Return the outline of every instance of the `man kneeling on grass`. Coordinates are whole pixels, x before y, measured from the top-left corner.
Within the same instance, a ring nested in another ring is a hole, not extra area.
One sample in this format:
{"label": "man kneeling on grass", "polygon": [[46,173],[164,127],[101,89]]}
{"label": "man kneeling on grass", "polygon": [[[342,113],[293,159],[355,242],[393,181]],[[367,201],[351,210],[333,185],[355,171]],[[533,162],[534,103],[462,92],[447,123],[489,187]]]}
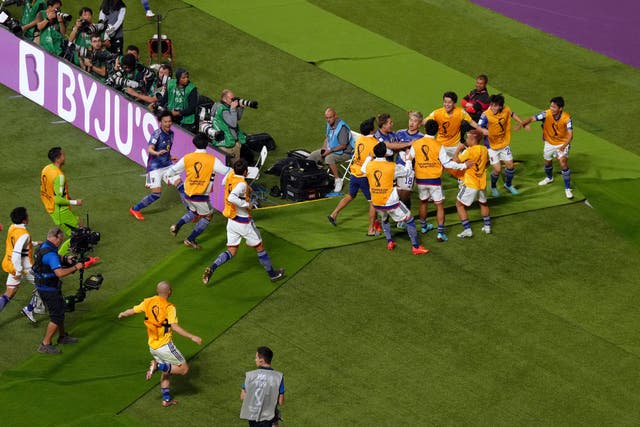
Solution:
{"label": "man kneeling on grass", "polygon": [[167,407],[177,404],[176,400],[172,399],[170,392],[170,374],[185,375],[189,372],[189,367],[184,357],[172,341],[172,330],[200,345],[203,341],[200,337],[192,334],[179,326],[175,306],[167,300],[172,293],[170,282],[162,281],[157,284],[157,295],[144,300],[139,304],[118,314],[118,320],[138,313],[145,313],[145,324],[148,334],[148,341],[150,352],[154,358],[150,363],[150,367],[146,373],[146,380],[150,379],[157,370],[162,371],[160,385],[162,396],[162,406]]}

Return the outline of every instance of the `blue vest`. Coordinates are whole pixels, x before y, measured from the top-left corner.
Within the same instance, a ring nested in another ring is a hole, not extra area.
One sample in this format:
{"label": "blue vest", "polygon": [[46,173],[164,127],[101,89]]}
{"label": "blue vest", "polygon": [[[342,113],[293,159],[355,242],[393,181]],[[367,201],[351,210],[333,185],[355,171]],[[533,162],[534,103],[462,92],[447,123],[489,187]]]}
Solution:
{"label": "blue vest", "polygon": [[34,256],[34,264],[32,269],[34,274],[35,286],[39,291],[55,291],[60,288],[61,282],[49,265],[43,262],[43,258],[48,254],[53,252],[57,253],[58,247],[53,246],[48,240],[39,247]]}
{"label": "blue vest", "polygon": [[[333,130],[327,122],[326,131],[327,145],[329,149],[333,149],[341,145],[338,139],[338,136],[342,128],[345,127],[349,132],[349,148],[345,151],[352,152],[355,144],[355,141],[349,127],[342,119],[338,119],[334,129]],[[340,150],[335,152],[336,154],[340,155],[344,154],[345,150]]]}

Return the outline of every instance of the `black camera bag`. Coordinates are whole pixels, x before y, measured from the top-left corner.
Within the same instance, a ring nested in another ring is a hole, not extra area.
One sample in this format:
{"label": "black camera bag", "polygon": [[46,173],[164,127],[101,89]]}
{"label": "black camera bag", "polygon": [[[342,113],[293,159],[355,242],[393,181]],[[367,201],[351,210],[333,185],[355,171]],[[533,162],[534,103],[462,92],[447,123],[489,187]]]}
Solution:
{"label": "black camera bag", "polygon": [[273,138],[267,133],[259,133],[253,134],[246,135],[246,141],[245,145],[252,150],[258,152],[262,151],[262,147],[266,147],[268,151],[272,151],[276,149],[276,144]]}

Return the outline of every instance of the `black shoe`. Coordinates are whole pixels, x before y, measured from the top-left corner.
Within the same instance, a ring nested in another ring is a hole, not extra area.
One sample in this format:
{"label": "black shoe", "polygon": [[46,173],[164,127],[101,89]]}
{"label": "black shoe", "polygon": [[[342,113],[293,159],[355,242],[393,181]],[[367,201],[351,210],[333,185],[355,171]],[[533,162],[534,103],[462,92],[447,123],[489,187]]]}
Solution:
{"label": "black shoe", "polygon": [[282,268],[281,269],[275,270],[273,274],[273,275],[270,276],[270,280],[273,282],[275,282],[279,280],[283,277],[284,277],[285,270]]}

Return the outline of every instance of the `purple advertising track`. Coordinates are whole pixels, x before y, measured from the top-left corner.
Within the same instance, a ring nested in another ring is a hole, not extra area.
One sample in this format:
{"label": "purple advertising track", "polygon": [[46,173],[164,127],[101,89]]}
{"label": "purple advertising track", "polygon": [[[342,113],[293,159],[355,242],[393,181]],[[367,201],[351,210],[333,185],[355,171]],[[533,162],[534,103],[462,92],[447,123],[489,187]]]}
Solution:
{"label": "purple advertising track", "polygon": [[637,25],[640,14],[640,0],[619,0],[615,1],[589,0],[537,0],[533,2],[510,0],[471,0],[471,2],[546,32],[634,67],[640,69],[640,32]]}
{"label": "purple advertising track", "polygon": [[[104,85],[70,64],[44,51],[39,47],[17,37],[0,26],[0,83],[17,92],[125,156],[143,166],[147,164],[147,143],[151,134],[159,126],[156,117],[143,106],[127,99],[123,94]],[[175,134],[172,154],[179,158],[193,151],[192,136],[178,127],[174,127]],[[214,207],[221,211],[224,205],[223,196],[222,176],[216,175],[211,196]],[[208,150],[224,163],[224,155],[213,150]]]}

